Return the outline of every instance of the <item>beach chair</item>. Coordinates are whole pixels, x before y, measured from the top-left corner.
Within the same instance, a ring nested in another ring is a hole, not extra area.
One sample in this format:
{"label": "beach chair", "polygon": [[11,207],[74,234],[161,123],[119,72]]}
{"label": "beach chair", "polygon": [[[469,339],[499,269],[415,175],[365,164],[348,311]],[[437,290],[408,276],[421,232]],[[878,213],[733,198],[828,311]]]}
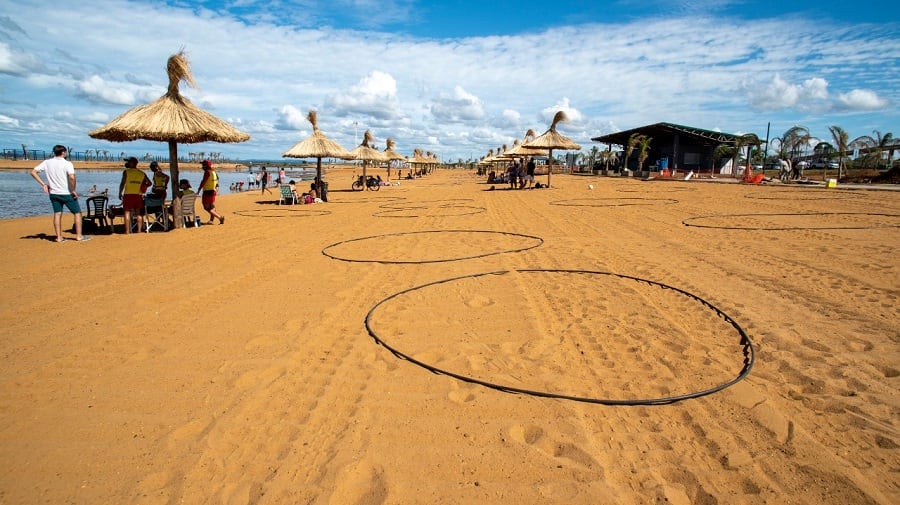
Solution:
{"label": "beach chair", "polygon": [[86,199],[87,212],[83,216],[83,221],[95,226],[107,233],[112,233],[111,222],[107,219],[108,205],[108,197],[104,196],[97,196]]}
{"label": "beach chair", "polygon": [[190,226],[194,227],[198,226],[198,222],[195,207],[196,200],[198,196],[197,194],[191,194],[187,195],[183,195],[181,201],[181,209],[183,224],[186,227]]}
{"label": "beach chair", "polygon": [[296,204],[298,200],[296,194],[292,189],[290,185],[286,184],[279,185],[280,191],[280,196],[278,204],[287,204],[288,201],[291,205]]}
{"label": "beach chair", "polygon": [[155,229],[160,229],[163,231],[168,231],[169,227],[168,214],[165,208],[165,200],[151,197],[145,197],[144,202],[144,220],[145,232],[149,232]]}

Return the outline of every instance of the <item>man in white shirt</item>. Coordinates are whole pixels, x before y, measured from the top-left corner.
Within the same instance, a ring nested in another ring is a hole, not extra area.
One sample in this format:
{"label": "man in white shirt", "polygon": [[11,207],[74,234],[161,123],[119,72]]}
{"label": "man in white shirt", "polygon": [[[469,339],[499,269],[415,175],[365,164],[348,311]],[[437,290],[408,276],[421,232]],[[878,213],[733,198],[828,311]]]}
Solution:
{"label": "man in white shirt", "polygon": [[[49,194],[50,201],[54,211],[53,222],[57,243],[66,241],[62,236],[62,210],[64,206],[74,215],[75,223],[76,241],[83,241],[91,239],[82,235],[82,217],[76,189],[76,180],[74,166],[66,159],[67,149],[60,144],[53,147],[54,158],[45,160],[32,170],[31,175],[41,186],[43,191]],[[45,172],[47,179],[46,184],[40,175],[41,172]]]}

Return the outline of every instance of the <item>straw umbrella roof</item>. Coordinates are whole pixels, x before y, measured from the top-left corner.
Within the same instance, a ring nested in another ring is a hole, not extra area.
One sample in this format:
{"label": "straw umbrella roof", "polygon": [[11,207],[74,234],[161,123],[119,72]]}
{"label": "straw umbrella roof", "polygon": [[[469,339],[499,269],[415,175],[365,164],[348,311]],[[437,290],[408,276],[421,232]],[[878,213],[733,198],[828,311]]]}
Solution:
{"label": "straw umbrella roof", "polygon": [[523,144],[523,146],[534,148],[572,150],[580,150],[581,146],[556,131],[556,125],[560,122],[569,120],[564,111],[558,111],[555,115],[549,129],[544,133],[530,142]]}
{"label": "straw umbrella roof", "polygon": [[299,158],[335,158],[343,159],[347,160],[354,159],[350,152],[336,142],[330,139],[319,130],[317,122],[317,112],[312,110],[308,113],[307,117],[313,128],[313,132],[310,136],[296,144],[283,154],[282,157]]}
{"label": "straw umbrella roof", "polygon": [[184,51],[170,57],[167,66],[169,84],[167,93],[154,102],[136,107],[127,111],[100,128],[89,132],[90,137],[117,142],[131,141],[140,139],[165,142],[194,143],[211,141],[224,143],[243,142],[249,140],[249,135],[236,129],[229,123],[199,108],[179,93],[179,82],[184,79],[190,86],[195,86]]}
{"label": "straw umbrella roof", "polygon": [[407,157],[397,152],[392,149],[396,146],[396,142],[390,137],[386,141],[386,147],[382,154],[389,160],[406,160]]}
{"label": "straw umbrella roof", "polygon": [[518,140],[514,140],[513,147],[503,153],[504,157],[543,156],[547,155],[547,149],[542,148],[530,147],[525,145],[535,140],[535,131],[529,128],[524,135],[522,143],[519,143]]}
{"label": "straw umbrella roof", "polygon": [[413,157],[408,160],[412,163],[419,164],[426,164],[430,162],[430,159],[426,158],[422,149],[416,148],[413,152]]}
{"label": "straw umbrella roof", "polygon": [[372,161],[383,162],[388,160],[384,154],[369,145],[370,143],[374,144],[374,137],[370,130],[366,130],[361,144],[350,151],[353,160]]}
{"label": "straw umbrella roof", "polygon": [[[170,173],[176,213],[180,214],[180,199],[177,185],[179,181],[177,143],[197,143],[210,141],[224,143],[244,142],[250,139],[249,135],[236,129],[229,123],[199,108],[180,94],[179,85],[183,79],[191,86],[195,86],[188,61],[183,50],[167,59],[167,70],[169,82],[167,93],[154,102],[130,109],[105,125],[88,133],[89,137],[116,142],[131,141],[141,139],[169,143],[170,165]],[[181,223],[180,216],[176,215],[176,223]]]}
{"label": "straw umbrella roof", "polygon": [[551,126],[546,132],[532,141],[524,144],[525,147],[538,148],[544,148],[548,150],[548,161],[549,165],[547,186],[550,187],[550,176],[552,172],[552,152],[554,149],[571,150],[580,150],[582,147],[556,131],[556,125],[560,122],[569,120],[564,111],[558,111],[554,116]]}
{"label": "straw umbrella roof", "polygon": [[307,138],[301,141],[282,154],[282,157],[301,158],[317,158],[316,174],[317,195],[323,195],[322,167],[321,158],[328,158],[353,159],[350,153],[338,143],[328,138],[319,130],[317,122],[317,112],[312,110],[308,113],[307,118],[312,125],[313,129],[313,133]]}
{"label": "straw umbrella roof", "polygon": [[370,143],[374,144],[374,138],[370,130],[366,130],[362,141],[360,145],[350,151],[352,157],[351,159],[362,161],[363,180],[367,180],[366,171],[368,161],[379,162],[388,162],[389,160],[383,153],[372,147],[370,147]]}

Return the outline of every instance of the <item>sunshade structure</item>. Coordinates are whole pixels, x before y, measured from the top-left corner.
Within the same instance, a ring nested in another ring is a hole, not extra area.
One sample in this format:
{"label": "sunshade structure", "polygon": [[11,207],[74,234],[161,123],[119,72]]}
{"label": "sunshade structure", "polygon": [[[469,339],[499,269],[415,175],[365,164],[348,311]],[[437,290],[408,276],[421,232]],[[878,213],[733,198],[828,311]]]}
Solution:
{"label": "sunshade structure", "polygon": [[427,172],[427,167],[430,165],[435,164],[438,162],[430,156],[433,154],[429,152],[427,154],[422,151],[424,150],[416,148],[413,152],[413,157],[408,161],[413,165],[420,165],[420,168]]}
{"label": "sunshade structure", "polygon": [[388,167],[387,172],[388,180],[390,180],[391,170],[390,162],[397,160],[401,160],[405,161],[407,157],[393,150],[397,143],[391,138],[389,136],[386,140],[386,147],[384,151],[383,150],[383,155],[388,162]]}
{"label": "sunshade structure", "polygon": [[374,138],[370,130],[366,130],[362,141],[360,145],[350,151],[351,159],[362,161],[363,173],[363,180],[366,181],[366,170],[367,162],[371,161],[376,162],[383,162],[388,161],[386,156],[382,153],[369,145],[369,144],[374,142]]}
{"label": "sunshade structure", "polygon": [[518,158],[530,156],[545,156],[549,153],[547,149],[541,148],[528,147],[525,145],[535,140],[535,134],[534,130],[530,129],[526,131],[521,144],[515,139],[513,146],[502,154],[504,157],[511,158]]}
{"label": "sunshade structure", "polygon": [[307,138],[296,144],[283,154],[282,157],[299,158],[317,158],[316,177],[316,185],[317,195],[322,195],[322,166],[321,162],[322,158],[337,158],[347,160],[353,159],[352,155],[338,143],[328,138],[319,130],[317,122],[317,112],[313,110],[308,113],[307,118],[312,125],[313,129],[313,133]]}
{"label": "sunshade structure", "polygon": [[177,145],[181,143],[192,143],[211,142],[230,143],[243,142],[250,139],[249,135],[236,129],[229,123],[197,107],[179,93],[179,83],[184,79],[190,86],[195,86],[188,62],[182,50],[168,59],[167,66],[169,82],[167,93],[154,102],[130,109],[101,128],[89,132],[89,137],[116,142],[122,142],[142,139],[154,141],[167,142],[169,146],[170,172],[176,226],[182,227],[180,198],[178,187],[179,175]]}
{"label": "sunshade structure", "polygon": [[546,132],[532,141],[524,144],[523,147],[548,149],[548,175],[547,186],[550,187],[550,180],[552,172],[552,152],[554,149],[571,150],[580,150],[581,146],[575,143],[566,137],[560,134],[556,131],[556,127],[559,122],[569,120],[563,111],[558,111],[554,116],[551,126]]}

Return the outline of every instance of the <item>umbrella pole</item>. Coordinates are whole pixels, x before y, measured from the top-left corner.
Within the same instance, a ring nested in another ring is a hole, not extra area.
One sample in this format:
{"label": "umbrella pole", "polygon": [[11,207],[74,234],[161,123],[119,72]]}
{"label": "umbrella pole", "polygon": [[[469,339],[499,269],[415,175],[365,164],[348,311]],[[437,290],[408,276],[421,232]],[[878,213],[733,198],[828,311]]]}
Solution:
{"label": "umbrella pole", "polygon": [[322,180],[321,157],[317,157],[316,180],[316,197],[321,199],[321,192],[323,184]]}
{"label": "umbrella pole", "polygon": [[170,171],[170,181],[172,188],[172,198],[173,220],[176,228],[182,228],[183,224],[181,204],[181,199],[179,183],[179,171],[177,153],[177,142],[172,139],[169,143]]}
{"label": "umbrella pole", "polygon": [[550,183],[552,171],[552,164],[553,166],[552,159],[553,161],[552,154],[552,148],[548,150],[548,180],[547,185],[548,189],[550,187]]}

